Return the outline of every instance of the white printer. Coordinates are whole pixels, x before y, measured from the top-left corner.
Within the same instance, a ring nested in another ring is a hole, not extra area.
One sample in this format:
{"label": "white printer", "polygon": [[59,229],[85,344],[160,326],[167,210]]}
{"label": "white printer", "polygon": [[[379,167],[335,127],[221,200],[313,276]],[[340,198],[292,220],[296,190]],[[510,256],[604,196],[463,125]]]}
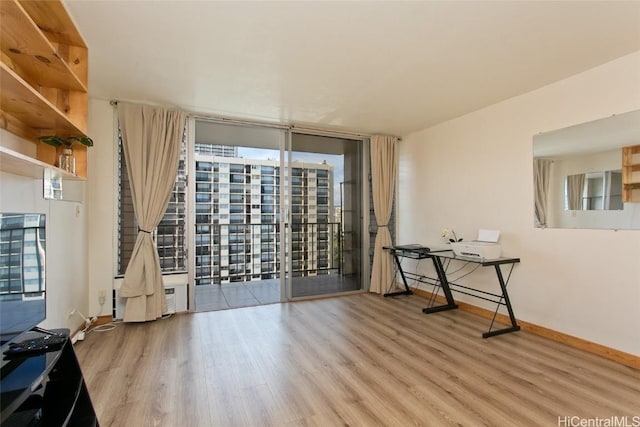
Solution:
{"label": "white printer", "polygon": [[477,240],[465,242],[466,241],[454,242],[451,243],[451,248],[457,256],[471,257],[490,260],[502,257],[501,256],[501,245],[498,243],[500,232],[499,230],[489,230],[479,229]]}

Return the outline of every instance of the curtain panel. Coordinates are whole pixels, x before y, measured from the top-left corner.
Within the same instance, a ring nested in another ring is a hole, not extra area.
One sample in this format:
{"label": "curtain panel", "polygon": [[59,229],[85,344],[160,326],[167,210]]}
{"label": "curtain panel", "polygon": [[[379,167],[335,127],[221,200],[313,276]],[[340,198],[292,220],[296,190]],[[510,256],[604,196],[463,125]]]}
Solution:
{"label": "curtain panel", "polygon": [[568,206],[569,210],[582,210],[582,199],[584,190],[585,178],[585,174],[577,174],[575,175],[571,175],[567,177],[567,184]]}
{"label": "curtain panel", "polygon": [[536,226],[546,228],[547,224],[548,206],[548,198],[552,160],[548,159],[534,159],[534,196],[535,216]]}
{"label": "curtain panel", "polygon": [[371,163],[372,187],[374,212],[378,228],[375,240],[371,277],[370,292],[383,293],[393,280],[393,264],[392,256],[382,248],[393,245],[388,226],[393,207],[397,160],[396,148],[398,139],[396,137],[376,135],[372,136],[370,149]]}
{"label": "curtain panel", "polygon": [[124,322],[138,322],[154,320],[162,316],[167,307],[158,253],[151,234],[162,219],[168,204],[178,171],[180,149],[187,113],[141,105],[118,103],[117,110],[123,144],[123,148],[131,190],[135,216],[139,229],[131,257],[124,276],[119,295],[126,299]]}

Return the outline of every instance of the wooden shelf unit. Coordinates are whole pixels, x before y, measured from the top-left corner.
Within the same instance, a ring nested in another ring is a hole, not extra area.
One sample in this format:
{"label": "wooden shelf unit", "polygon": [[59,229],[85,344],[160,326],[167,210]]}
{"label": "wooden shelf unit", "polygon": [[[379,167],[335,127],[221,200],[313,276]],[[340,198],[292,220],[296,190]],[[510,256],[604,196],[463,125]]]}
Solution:
{"label": "wooden shelf unit", "polygon": [[[29,144],[35,144],[37,154],[32,165],[35,169],[42,168],[41,162],[54,167],[60,150],[39,141],[38,137],[47,135],[70,136],[86,136],[88,100],[87,90],[88,76],[88,49],[61,1],[34,1],[0,0],[0,11],[2,22],[0,29],[1,60],[0,65],[0,127],[27,140]],[[76,143],[73,148],[76,159],[76,176],[86,178],[86,147]],[[4,172],[6,159],[12,155],[3,152],[3,161],[0,166]],[[32,176],[32,170],[25,170],[21,175]]]}
{"label": "wooden shelf unit", "polygon": [[623,193],[623,202],[632,203],[640,203],[640,145],[635,145],[622,148],[622,171]]}
{"label": "wooden shelf unit", "polygon": [[55,167],[26,155],[14,151],[4,147],[0,146],[0,163],[3,171],[14,174],[31,177],[35,179],[43,179],[44,169],[50,169],[60,175],[64,180],[86,180],[86,178],[71,173],[59,168]]}

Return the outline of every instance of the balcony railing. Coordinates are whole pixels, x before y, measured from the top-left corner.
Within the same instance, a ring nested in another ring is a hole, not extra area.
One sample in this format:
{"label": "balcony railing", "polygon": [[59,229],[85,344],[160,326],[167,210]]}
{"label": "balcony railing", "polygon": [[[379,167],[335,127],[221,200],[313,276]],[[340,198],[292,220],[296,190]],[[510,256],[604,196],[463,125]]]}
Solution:
{"label": "balcony railing", "polygon": [[[257,224],[231,224],[197,223],[195,229],[195,285],[203,285],[266,279],[274,279],[280,277],[282,264],[280,258],[281,244],[279,223],[272,222]],[[285,273],[290,277],[301,277],[332,274],[340,274],[343,270],[343,248],[340,222],[313,223],[293,223],[287,226],[288,230],[287,244],[291,242],[289,255],[291,259],[291,270],[287,267]],[[161,224],[152,234],[157,246],[161,267],[164,272],[186,271],[185,230],[183,224]],[[130,256],[130,251],[120,253],[120,263],[126,265]],[[131,248],[137,235],[137,230],[131,229],[127,235],[131,241]]]}
{"label": "balcony railing", "polygon": [[[278,278],[281,272],[280,245],[280,223],[272,223],[233,225],[209,223],[211,224],[196,224],[196,272],[195,279],[196,285],[205,285]],[[340,222],[332,223],[293,223],[289,228],[288,238],[291,242],[291,272],[286,268],[286,274],[291,277],[300,277],[333,274],[340,274],[342,270],[343,254]]]}

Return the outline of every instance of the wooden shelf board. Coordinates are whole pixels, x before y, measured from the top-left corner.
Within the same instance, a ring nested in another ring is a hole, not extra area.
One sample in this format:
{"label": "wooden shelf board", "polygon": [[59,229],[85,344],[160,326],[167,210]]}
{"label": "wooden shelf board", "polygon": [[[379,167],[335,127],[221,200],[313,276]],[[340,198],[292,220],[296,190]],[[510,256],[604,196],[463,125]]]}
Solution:
{"label": "wooden shelf board", "polygon": [[86,48],[87,46],[81,34],[76,30],[76,26],[64,5],[59,2],[26,0],[19,0],[20,4],[41,30],[45,32],[48,38],[52,41],[59,43]]}
{"label": "wooden shelf board", "polygon": [[0,35],[0,47],[4,53],[32,79],[41,86],[87,92],[86,85],[75,75],[66,62],[62,60],[55,48],[19,3],[14,0],[1,0],[0,5],[0,12],[2,16],[2,23]]}
{"label": "wooden shelf board", "polygon": [[29,177],[37,179],[42,179],[44,169],[52,169],[61,175],[64,180],[86,180],[86,178],[80,177],[56,167],[4,147],[0,146],[0,170],[17,175]]}
{"label": "wooden shelf board", "polygon": [[80,129],[46,99],[32,88],[19,76],[4,64],[0,62],[0,78],[2,91],[0,95],[0,110],[10,115],[28,127],[34,130],[35,135],[42,135],[76,136],[85,135],[84,131]]}

